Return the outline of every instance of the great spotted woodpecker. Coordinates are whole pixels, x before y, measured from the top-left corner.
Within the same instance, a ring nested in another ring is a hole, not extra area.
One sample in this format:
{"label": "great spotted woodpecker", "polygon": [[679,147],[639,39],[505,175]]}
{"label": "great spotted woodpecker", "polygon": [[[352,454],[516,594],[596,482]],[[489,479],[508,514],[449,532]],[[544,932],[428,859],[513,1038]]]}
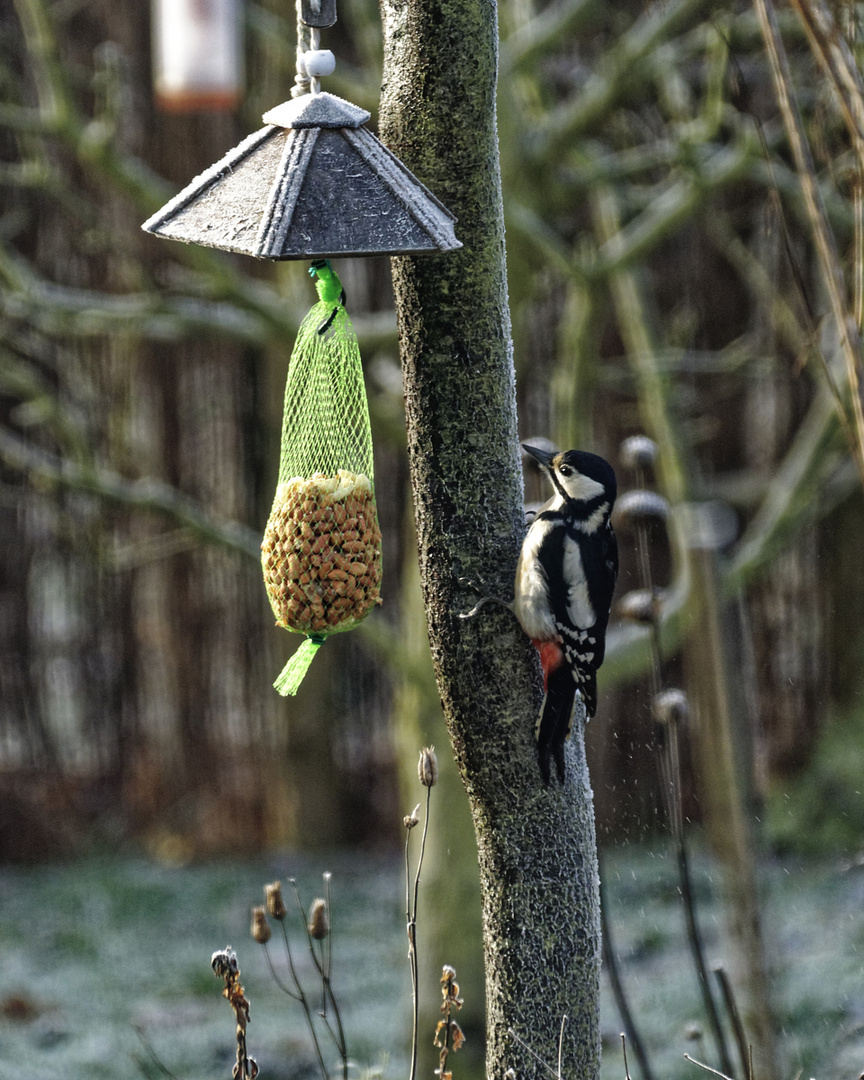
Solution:
{"label": "great spotted woodpecker", "polygon": [[524,540],[516,572],[513,611],[540,654],[546,692],[537,734],[540,771],[545,781],[549,781],[551,756],[560,782],[564,781],[564,744],[569,733],[577,688],[590,718],[595,714],[597,701],[596,674],[604,659],[607,624],[618,571],[617,542],[609,519],[618,489],[613,469],[601,456],[574,450],[556,454],[524,444],[552,482],[555,494],[538,511]]}

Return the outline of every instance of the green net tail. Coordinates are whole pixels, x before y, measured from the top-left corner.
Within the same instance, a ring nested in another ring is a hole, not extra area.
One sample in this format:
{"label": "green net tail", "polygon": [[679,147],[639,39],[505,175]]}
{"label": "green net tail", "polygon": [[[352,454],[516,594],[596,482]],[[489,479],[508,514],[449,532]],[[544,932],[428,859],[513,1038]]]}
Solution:
{"label": "green net tail", "polygon": [[310,637],[305,638],[300,646],[289,660],[274,684],[275,689],[283,696],[295,696],[302,681],[317,651],[326,640],[322,637]]}

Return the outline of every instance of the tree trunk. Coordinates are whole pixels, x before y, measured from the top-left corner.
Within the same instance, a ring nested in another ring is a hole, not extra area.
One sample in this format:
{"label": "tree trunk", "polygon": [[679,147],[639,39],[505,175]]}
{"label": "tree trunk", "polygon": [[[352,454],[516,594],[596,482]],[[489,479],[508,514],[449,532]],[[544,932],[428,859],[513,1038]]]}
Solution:
{"label": "tree trunk", "polygon": [[555,1069],[560,1033],[566,1015],[561,1062],[564,1075],[589,1080],[599,1072],[598,990],[600,955],[598,879],[592,804],[579,717],[568,753],[566,786],[542,785],[532,735],[541,697],[539,669],[533,648],[508,611],[486,607],[472,620],[459,620],[478,595],[466,580],[499,597],[512,594],[512,576],[524,530],[521,477],[516,447],[515,385],[506,288],[504,238],[495,114],[497,15],[493,0],[382,0],[385,29],[385,74],[380,127],[385,141],[460,219],[456,230],[465,247],[447,256],[393,260],[405,385],[409,451],[425,605],[437,681],[456,758],[469,795],[479,849],[487,988],[487,1076],[500,1078],[511,1066],[520,1075],[537,1069],[520,1040]]}

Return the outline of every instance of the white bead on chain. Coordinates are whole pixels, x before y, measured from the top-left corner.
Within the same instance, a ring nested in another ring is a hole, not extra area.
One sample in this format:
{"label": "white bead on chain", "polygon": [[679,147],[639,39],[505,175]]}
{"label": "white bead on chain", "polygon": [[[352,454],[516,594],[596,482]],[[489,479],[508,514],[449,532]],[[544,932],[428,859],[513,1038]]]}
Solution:
{"label": "white bead on chain", "polygon": [[332,51],[320,48],[320,30],[309,26],[298,19],[298,36],[295,85],[292,89],[292,97],[298,97],[310,92],[314,94],[320,93],[320,78],[332,74],[335,69],[335,57]]}

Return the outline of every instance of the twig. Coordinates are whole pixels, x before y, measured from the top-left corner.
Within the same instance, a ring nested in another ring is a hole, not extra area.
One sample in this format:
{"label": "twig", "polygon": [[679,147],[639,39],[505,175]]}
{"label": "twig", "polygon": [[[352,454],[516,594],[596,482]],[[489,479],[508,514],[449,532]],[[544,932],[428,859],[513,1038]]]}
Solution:
{"label": "twig", "polygon": [[508,1028],[508,1034],[526,1051],[530,1054],[532,1058],[554,1078],[554,1080],[559,1080],[559,1074],[546,1062],[517,1034],[513,1028]]}
{"label": "twig", "polygon": [[684,1058],[694,1064],[706,1071],[711,1073],[725,1080],[732,1080],[728,1075],[705,1064],[693,1058],[687,1054],[683,1054]]}
{"label": "twig", "polygon": [[0,459],[30,476],[49,481],[57,486],[90,494],[117,505],[161,514],[184,526],[200,538],[259,560],[260,556],[260,537],[240,523],[217,519],[206,513],[196,501],[169,485],[153,479],[127,480],[107,468],[86,468],[68,459],[61,459],[34,446],[0,426]]}

